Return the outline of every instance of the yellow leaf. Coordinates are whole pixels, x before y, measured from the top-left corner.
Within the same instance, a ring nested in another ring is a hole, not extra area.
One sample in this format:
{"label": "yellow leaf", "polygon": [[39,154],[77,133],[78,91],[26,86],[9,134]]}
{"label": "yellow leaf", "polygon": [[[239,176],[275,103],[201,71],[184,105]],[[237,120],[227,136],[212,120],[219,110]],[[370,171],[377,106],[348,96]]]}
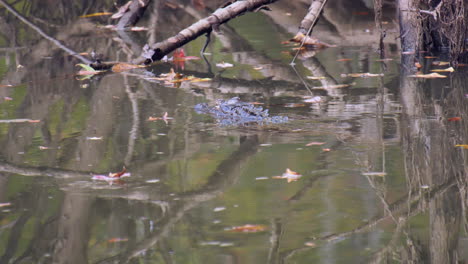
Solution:
{"label": "yellow leaf", "polygon": [[407,77],[422,78],[430,79],[439,78],[446,78],[447,76],[439,74],[434,72],[435,73],[426,74],[422,74],[410,75]]}
{"label": "yellow leaf", "polygon": [[91,17],[104,16],[112,15],[112,13],[108,12],[97,12],[99,13],[95,13],[79,16],[79,18],[87,18]]}
{"label": "yellow leaf", "polygon": [[327,77],[321,76],[308,76],[305,78],[313,80],[319,80],[324,79]]}
{"label": "yellow leaf", "polygon": [[455,145],[455,147],[461,147],[465,149],[468,149],[468,145],[464,144],[457,144],[459,145]]}
{"label": "yellow leaf", "polygon": [[448,67],[450,68],[442,69],[434,69],[430,71],[434,72],[453,72],[455,71],[453,67]]}

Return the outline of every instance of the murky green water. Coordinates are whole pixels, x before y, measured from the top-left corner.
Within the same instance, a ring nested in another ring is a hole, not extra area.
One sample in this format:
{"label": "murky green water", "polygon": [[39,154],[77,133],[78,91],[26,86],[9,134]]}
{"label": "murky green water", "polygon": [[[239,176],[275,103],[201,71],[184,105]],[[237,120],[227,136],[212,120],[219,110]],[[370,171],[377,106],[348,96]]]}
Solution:
{"label": "murky green water", "polygon": [[[328,5],[315,31],[316,37],[339,46],[315,52],[301,53],[295,67],[290,66],[294,47],[282,43],[295,33],[308,5],[299,1],[291,3],[279,1],[270,13],[247,14],[221,27],[224,34],[215,36],[207,51],[206,62],[202,59],[175,63],[159,63],[147,68],[119,73],[106,72],[87,79],[77,75],[79,60],[69,55],[0,7],[0,263],[379,263],[463,263],[468,261],[467,178],[467,150],[462,145],[468,144],[468,101],[467,70],[461,67],[444,79],[418,79],[409,77],[398,48],[397,27],[393,24],[391,6],[387,19],[388,36],[385,45],[386,61],[379,61],[378,42],[372,7],[357,1],[341,1]],[[115,10],[111,2],[64,4],[54,1],[19,1],[13,6],[44,32],[76,52],[99,52],[107,60],[129,62],[138,55],[146,41],[160,41],[208,14],[206,10],[195,10],[188,2],[176,9],[162,2],[152,3],[140,24],[152,28],[146,32],[130,32],[127,37],[95,26],[113,22],[105,17],[77,18],[84,14]],[[211,104],[236,96],[246,102],[255,102],[275,115],[289,116],[289,123],[243,126],[220,126],[212,116],[195,113],[194,105],[205,102]],[[211,79],[203,82],[166,83],[148,78],[169,72],[171,68],[184,75]],[[92,180],[94,175],[120,172],[124,166],[131,175],[116,181]],[[186,56],[198,56],[205,39],[201,38],[184,47]],[[420,56],[425,72],[435,68],[431,62],[445,58],[427,58]],[[342,73],[384,73],[380,77],[354,78]],[[303,176],[294,181],[282,178],[287,168]],[[223,61],[234,65],[228,68],[216,67]],[[211,8],[219,4],[206,2]]]}

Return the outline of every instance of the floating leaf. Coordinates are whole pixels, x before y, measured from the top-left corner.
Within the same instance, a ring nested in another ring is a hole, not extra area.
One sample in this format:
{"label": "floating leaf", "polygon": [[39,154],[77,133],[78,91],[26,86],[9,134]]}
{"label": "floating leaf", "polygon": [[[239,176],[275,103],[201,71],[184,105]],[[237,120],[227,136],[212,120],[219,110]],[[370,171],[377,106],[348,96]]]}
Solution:
{"label": "floating leaf", "polygon": [[113,66],[111,70],[114,72],[122,72],[133,69],[140,68],[144,68],[147,66],[133,64],[125,63],[118,63],[114,65]]}
{"label": "floating leaf", "polygon": [[127,168],[123,167],[123,170],[119,172],[115,173],[109,173],[109,176],[107,177],[114,178],[119,178],[126,173],[126,169]]}
{"label": "floating leaf", "polygon": [[430,71],[435,72],[453,72],[455,71],[453,67],[448,67],[450,68],[442,69],[433,69]]}
{"label": "floating leaf", "polygon": [[268,228],[267,227],[263,225],[257,225],[245,224],[247,225],[240,226],[236,226],[226,229],[226,231],[234,232],[247,233],[254,233],[264,231]]}
{"label": "floating leaf", "polygon": [[168,122],[166,121],[173,119],[172,117],[169,117],[167,112],[166,111],[162,117],[151,117],[151,115],[148,119],[148,121],[164,120],[162,121],[166,122],[167,125]]}
{"label": "floating leaf", "polygon": [[355,84],[353,83],[349,84],[342,84],[336,85],[320,86],[314,86],[313,89],[330,89],[345,88],[349,87]]}
{"label": "floating leaf", "polygon": [[290,183],[290,182],[299,180],[302,176],[302,175],[298,173],[287,168],[285,173],[284,173],[280,176],[274,176],[271,178],[278,179],[287,179],[287,182]]}
{"label": "floating leaf", "polygon": [[91,67],[91,66],[84,64],[80,63],[82,64],[77,64],[77,66],[79,66],[84,70],[80,70],[76,75],[84,76],[91,77],[96,74],[98,74],[103,72],[105,71],[98,71]]}
{"label": "floating leaf", "polygon": [[326,77],[322,76],[306,76],[307,79],[315,80],[319,80],[326,79]]}
{"label": "floating leaf", "polygon": [[220,63],[216,64],[217,67],[224,68],[229,68],[234,66],[233,64],[225,62]]}
{"label": "floating leaf", "polygon": [[341,77],[352,77],[359,78],[376,77],[381,77],[385,75],[382,73],[377,74],[367,73],[349,73],[347,74],[341,74]]}
{"label": "floating leaf", "polygon": [[109,243],[127,242],[129,239],[127,238],[112,238],[107,241]]}
{"label": "floating leaf", "polygon": [[24,119],[0,119],[0,123],[26,123],[24,122],[31,123],[39,123],[40,121],[41,120]]}
{"label": "floating leaf", "polygon": [[434,61],[433,60],[432,65],[437,66],[446,66],[451,64],[449,62],[441,61]]}
{"label": "floating leaf", "polygon": [[0,208],[3,207],[11,206],[11,203],[7,202],[8,203],[0,203]]}
{"label": "floating leaf", "polygon": [[136,32],[141,31],[147,31],[150,29],[146,27],[132,27],[128,30]]}
{"label": "floating leaf", "polygon": [[446,120],[451,121],[459,121],[463,118],[459,117],[451,117],[453,118],[449,118]]}
{"label": "floating leaf", "polygon": [[13,85],[9,84],[0,84],[0,88],[9,87],[13,87]]}
{"label": "floating leaf", "polygon": [[386,173],[384,172],[365,172],[367,173],[362,173],[363,176],[377,176],[382,177],[386,175]]}
{"label": "floating leaf", "polygon": [[439,78],[446,78],[447,76],[439,74],[435,72],[434,73],[426,74],[422,74],[410,75],[407,77],[422,78],[430,79]]}
{"label": "floating leaf", "polygon": [[311,142],[305,145],[306,146],[314,146],[327,144],[324,142]]}
{"label": "floating leaf", "polygon": [[352,59],[348,58],[341,58],[343,59],[338,59],[335,61],[340,62],[352,61]]}
{"label": "floating leaf", "polygon": [[438,57],[435,56],[425,56],[424,58],[429,59],[433,59]]}
{"label": "floating leaf", "polygon": [[95,13],[79,16],[79,18],[87,18],[91,17],[104,16],[112,15],[112,13],[108,12],[97,12],[99,13]]}
{"label": "floating leaf", "polygon": [[466,144],[457,144],[459,145],[455,145],[455,147],[460,147],[466,149],[468,149],[468,145]]}

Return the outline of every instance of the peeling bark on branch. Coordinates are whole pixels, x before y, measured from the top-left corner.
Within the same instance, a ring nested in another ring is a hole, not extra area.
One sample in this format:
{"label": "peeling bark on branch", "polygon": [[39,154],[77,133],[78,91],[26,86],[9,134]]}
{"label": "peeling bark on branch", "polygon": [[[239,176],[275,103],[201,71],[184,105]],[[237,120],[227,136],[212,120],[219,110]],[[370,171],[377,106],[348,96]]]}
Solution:
{"label": "peeling bark on branch", "polygon": [[278,1],[276,0],[247,0],[243,1],[237,1],[223,8],[217,9],[214,13],[207,17],[198,21],[187,28],[182,30],[178,34],[163,41],[152,45],[149,47],[154,53],[150,60],[145,54],[133,62],[137,64],[144,63],[151,63],[151,61],[159,60],[172,51],[180,47],[204,34],[211,32],[213,27],[215,28],[220,25],[227,22],[232,19],[247,12],[254,11],[263,6]]}

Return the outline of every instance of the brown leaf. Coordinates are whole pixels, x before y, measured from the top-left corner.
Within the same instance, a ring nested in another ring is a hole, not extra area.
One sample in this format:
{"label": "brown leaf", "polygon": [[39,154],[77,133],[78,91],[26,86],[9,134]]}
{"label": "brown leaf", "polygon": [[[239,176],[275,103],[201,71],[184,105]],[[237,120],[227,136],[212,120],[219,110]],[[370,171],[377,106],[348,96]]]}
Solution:
{"label": "brown leaf", "polygon": [[123,72],[129,70],[139,68],[143,68],[147,66],[133,64],[123,63],[118,63],[114,65],[111,70],[114,72]]}

